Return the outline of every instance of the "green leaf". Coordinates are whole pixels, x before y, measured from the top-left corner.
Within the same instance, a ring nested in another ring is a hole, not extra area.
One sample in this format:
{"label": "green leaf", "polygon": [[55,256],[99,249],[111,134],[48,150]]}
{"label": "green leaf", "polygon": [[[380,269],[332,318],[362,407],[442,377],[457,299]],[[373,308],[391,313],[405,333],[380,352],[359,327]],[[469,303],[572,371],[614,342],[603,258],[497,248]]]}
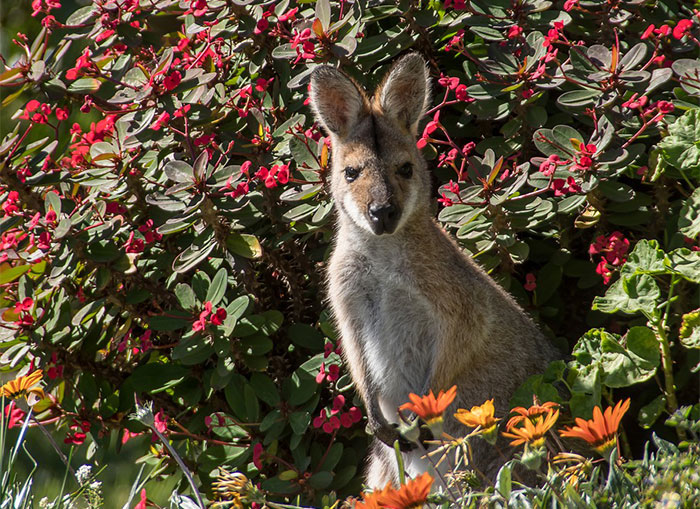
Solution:
{"label": "green leaf", "polygon": [[174,347],[172,351],[172,359],[178,360],[184,365],[195,365],[200,364],[214,354],[214,350],[210,343],[202,341],[202,337],[197,336],[196,336],[181,340],[179,344]]}
{"label": "green leaf", "polygon": [[638,423],[645,429],[650,429],[652,425],[656,422],[663,412],[666,406],[666,399],[664,395],[659,395],[648,404],[641,408],[638,415]]}
{"label": "green leaf", "polygon": [[[654,376],[659,362],[658,345],[652,332],[645,327],[635,327],[629,332],[627,337],[630,348],[626,348],[622,345],[620,336],[601,329],[593,329],[588,331],[579,339],[572,353],[576,360],[569,365],[576,370],[576,378],[581,378],[580,383],[573,384],[575,389],[590,392],[595,389],[595,378],[600,373],[602,383],[609,387],[625,387],[645,381]],[[650,341],[654,342],[655,353],[650,352]]]}
{"label": "green leaf", "polygon": [[321,22],[324,31],[326,31],[330,25],[331,15],[331,8],[329,0],[316,0],[316,7],[315,12],[316,16]]}
{"label": "green leaf", "polygon": [[685,200],[680,213],[678,224],[680,232],[691,239],[695,239],[700,232],[700,188],[694,190],[691,196]]}
{"label": "green leaf", "polygon": [[246,234],[241,234],[233,231],[226,239],[226,245],[230,252],[246,258],[259,258],[262,254],[262,249],[258,240],[254,235]]}
{"label": "green leaf", "polygon": [[700,177],[700,109],[694,108],[689,110],[668,127],[668,135],[661,140],[658,145],[665,162],[674,167],[687,172],[691,176],[696,178]]}
{"label": "green leaf", "polygon": [[192,326],[192,317],[175,310],[170,310],[167,315],[155,316],[150,317],[148,322],[151,329],[158,331],[173,331]]}
{"label": "green leaf", "polygon": [[292,342],[305,348],[316,351],[322,350],[324,346],[324,341],[323,334],[315,328],[309,325],[300,323],[290,325],[287,330],[288,335]]}
{"label": "green leaf", "polygon": [[656,309],[660,298],[660,291],[657,284],[651,276],[644,274],[634,275],[628,278],[622,278],[612,284],[606,293],[603,297],[595,297],[592,308],[605,313],[614,313],[618,311],[631,314],[641,311],[649,316],[653,316],[658,313]]}
{"label": "green leaf", "polygon": [[31,265],[17,265],[13,267],[8,263],[2,263],[0,266],[0,285],[8,283],[13,281],[18,278],[23,274],[30,270]]}
{"label": "green leaf", "polygon": [[512,486],[511,471],[511,466],[509,462],[501,467],[497,475],[496,485],[497,485],[499,494],[506,500],[510,499]]}
{"label": "green leaf", "polygon": [[696,283],[700,283],[700,251],[692,251],[686,248],[681,248],[673,250],[669,255],[669,265],[671,269],[686,279]]}
{"label": "green leaf", "polygon": [[311,420],[309,412],[294,412],[289,415],[289,422],[292,429],[295,434],[299,435],[303,435],[307,430]]}
{"label": "green leaf", "polygon": [[197,307],[197,303],[195,293],[189,285],[185,283],[179,283],[175,288],[175,294],[180,304],[183,308],[187,310],[192,311]]}
{"label": "green leaf", "polygon": [[180,183],[190,182],[194,182],[194,170],[188,163],[178,160],[168,162],[164,167],[163,171],[170,180]]}
{"label": "green leaf", "polygon": [[277,406],[280,402],[280,396],[277,387],[270,377],[262,373],[253,373],[250,380],[250,384],[258,398],[273,407]]}
{"label": "green leaf", "polygon": [[216,306],[221,300],[226,292],[227,286],[228,273],[226,269],[222,267],[215,275],[208,290],[205,301],[211,301],[212,306]]}
{"label": "green leaf", "polygon": [[188,374],[189,370],[181,366],[170,363],[166,364],[160,363],[149,363],[135,368],[131,376],[127,378],[126,382],[130,382],[132,387],[139,393],[148,393],[155,394],[168,389],[180,383]]}
{"label": "green leaf", "polygon": [[666,274],[670,272],[666,264],[666,256],[656,240],[641,239],[636,245],[634,249],[629,255],[627,261],[621,270],[622,277],[627,278],[635,274]]}
{"label": "green leaf", "polygon": [[680,330],[680,341],[683,346],[690,349],[692,348],[696,349],[700,349],[700,309],[697,309],[689,313],[683,315]]}

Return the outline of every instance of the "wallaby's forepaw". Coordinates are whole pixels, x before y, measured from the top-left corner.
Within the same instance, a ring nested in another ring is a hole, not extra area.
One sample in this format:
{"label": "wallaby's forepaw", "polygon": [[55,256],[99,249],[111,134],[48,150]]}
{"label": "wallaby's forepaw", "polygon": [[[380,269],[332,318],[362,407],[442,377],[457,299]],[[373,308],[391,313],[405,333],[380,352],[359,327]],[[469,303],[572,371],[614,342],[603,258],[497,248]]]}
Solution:
{"label": "wallaby's forepaw", "polygon": [[403,452],[408,452],[417,448],[417,444],[413,443],[401,435],[396,424],[389,424],[383,425],[375,423],[375,424],[370,423],[367,427],[368,432],[373,435],[379,440],[388,446],[393,448],[396,441],[398,441],[400,450]]}

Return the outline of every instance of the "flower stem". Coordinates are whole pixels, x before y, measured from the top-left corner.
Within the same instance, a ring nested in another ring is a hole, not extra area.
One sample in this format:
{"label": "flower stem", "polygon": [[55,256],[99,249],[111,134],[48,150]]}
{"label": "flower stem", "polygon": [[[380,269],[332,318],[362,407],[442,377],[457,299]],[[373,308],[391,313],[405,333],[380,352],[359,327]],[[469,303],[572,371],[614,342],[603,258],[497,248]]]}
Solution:
{"label": "flower stem", "polygon": [[[678,408],[678,403],[675,390],[675,384],[673,372],[673,361],[671,353],[670,345],[666,331],[667,322],[670,310],[670,305],[673,294],[674,288],[677,282],[677,276],[673,274],[670,285],[668,296],[664,313],[660,320],[654,324],[657,337],[659,341],[662,367],[664,374],[664,394],[666,398],[667,409],[670,414],[674,413]],[[680,440],[686,440],[685,432],[677,428],[677,435]]]}

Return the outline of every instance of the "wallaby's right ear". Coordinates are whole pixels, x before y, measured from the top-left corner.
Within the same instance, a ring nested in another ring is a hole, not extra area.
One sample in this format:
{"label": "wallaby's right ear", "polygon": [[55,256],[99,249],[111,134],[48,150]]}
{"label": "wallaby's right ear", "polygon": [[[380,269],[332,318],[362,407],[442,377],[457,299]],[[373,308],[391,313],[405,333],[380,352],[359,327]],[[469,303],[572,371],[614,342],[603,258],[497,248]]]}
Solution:
{"label": "wallaby's right ear", "polygon": [[315,68],[311,76],[311,88],[310,92],[311,104],[317,119],[327,131],[341,138],[348,135],[366,109],[367,100],[365,95],[352,80],[333,67],[323,65]]}

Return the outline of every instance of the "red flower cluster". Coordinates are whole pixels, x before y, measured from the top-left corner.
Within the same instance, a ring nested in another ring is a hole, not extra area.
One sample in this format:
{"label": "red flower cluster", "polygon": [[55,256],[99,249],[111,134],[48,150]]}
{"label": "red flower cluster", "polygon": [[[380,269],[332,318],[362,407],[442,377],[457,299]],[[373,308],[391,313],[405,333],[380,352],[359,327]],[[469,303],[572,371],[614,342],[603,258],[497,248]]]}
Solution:
{"label": "red flower cluster", "polygon": [[4,201],[1,207],[5,215],[10,216],[17,214],[21,211],[18,205],[19,201],[19,193],[16,191],[10,191]]}
{"label": "red flower cluster", "polygon": [[554,192],[554,196],[563,196],[567,194],[574,194],[582,192],[580,185],[576,183],[575,179],[570,175],[566,180],[562,179],[554,179],[552,182],[552,188]]}
{"label": "red flower cluster", "polygon": [[70,145],[71,153],[71,158],[65,157],[61,160],[61,165],[65,170],[73,171],[77,168],[81,169],[87,167],[88,163],[86,158],[89,154],[91,145],[99,141],[103,141],[113,136],[116,115],[109,115],[96,123],[91,123],[88,133],[82,134],[82,130],[79,124],[74,123],[71,132],[74,136],[78,136],[78,140]]}
{"label": "red flower cluster", "polygon": [[574,156],[574,163],[571,169],[575,171],[580,171],[584,172],[590,170],[594,163],[593,156],[597,152],[597,147],[593,144],[587,144],[581,143],[578,150],[578,154]]}
{"label": "red flower cluster", "polygon": [[83,69],[89,69],[93,66],[91,59],[92,53],[89,48],[85,48],[83,52],[76,62],[74,67],[68,70],[65,75],[66,79],[71,80],[75,80],[83,73]]}
{"label": "red flower cluster", "polygon": [[[40,124],[44,124],[48,123],[48,117],[54,111],[49,104],[41,103],[36,100],[30,100],[24,108],[23,114],[19,118],[32,121],[31,122]],[[69,112],[67,108],[56,108],[55,112],[57,120],[61,121],[68,119]]]}
{"label": "red flower cluster", "polygon": [[338,365],[334,364],[330,365],[326,372],[326,367],[325,363],[322,363],[319,372],[316,376],[316,383],[321,384],[325,379],[329,382],[333,382],[339,380],[339,374],[340,370]]}
{"label": "red flower cluster", "polygon": [[260,167],[254,176],[264,182],[266,188],[273,188],[280,184],[287,184],[289,181],[290,174],[288,165],[285,164],[281,165],[273,165],[269,170],[265,167]]}
{"label": "red flower cluster", "polygon": [[192,330],[197,331],[201,331],[205,329],[208,322],[214,325],[222,325],[227,316],[227,313],[225,309],[221,307],[217,308],[215,312],[213,312],[213,307],[211,301],[204,302],[204,310],[201,311],[198,319],[193,323]]}
{"label": "red flower cluster", "polygon": [[555,172],[557,167],[563,165],[568,164],[569,160],[562,161],[558,155],[552,154],[539,165],[539,171],[546,176],[551,176]]}
{"label": "red flower cluster", "polygon": [[670,33],[675,39],[680,40],[687,35],[689,35],[689,32],[694,23],[692,19],[680,19],[673,29],[668,25],[664,24],[658,28],[653,24],[650,24],[645,30],[641,36],[642,40],[652,37],[668,37]]}
{"label": "red flower cluster", "polygon": [[626,255],[629,250],[630,244],[629,240],[625,238],[620,231],[615,231],[608,236],[602,235],[597,237],[596,241],[589,246],[589,255],[601,255],[600,261],[596,267],[596,272],[601,275],[606,285],[609,283],[612,275],[612,268],[620,266],[626,262]]}
{"label": "red flower cluster", "polygon": [[354,406],[349,408],[347,412],[342,412],[345,402],[345,397],[342,395],[337,395],[334,399],[330,412],[325,408],[321,410],[319,415],[313,419],[312,423],[315,428],[322,428],[325,433],[332,433],[341,427],[348,428],[362,419],[362,414],[359,408]]}

